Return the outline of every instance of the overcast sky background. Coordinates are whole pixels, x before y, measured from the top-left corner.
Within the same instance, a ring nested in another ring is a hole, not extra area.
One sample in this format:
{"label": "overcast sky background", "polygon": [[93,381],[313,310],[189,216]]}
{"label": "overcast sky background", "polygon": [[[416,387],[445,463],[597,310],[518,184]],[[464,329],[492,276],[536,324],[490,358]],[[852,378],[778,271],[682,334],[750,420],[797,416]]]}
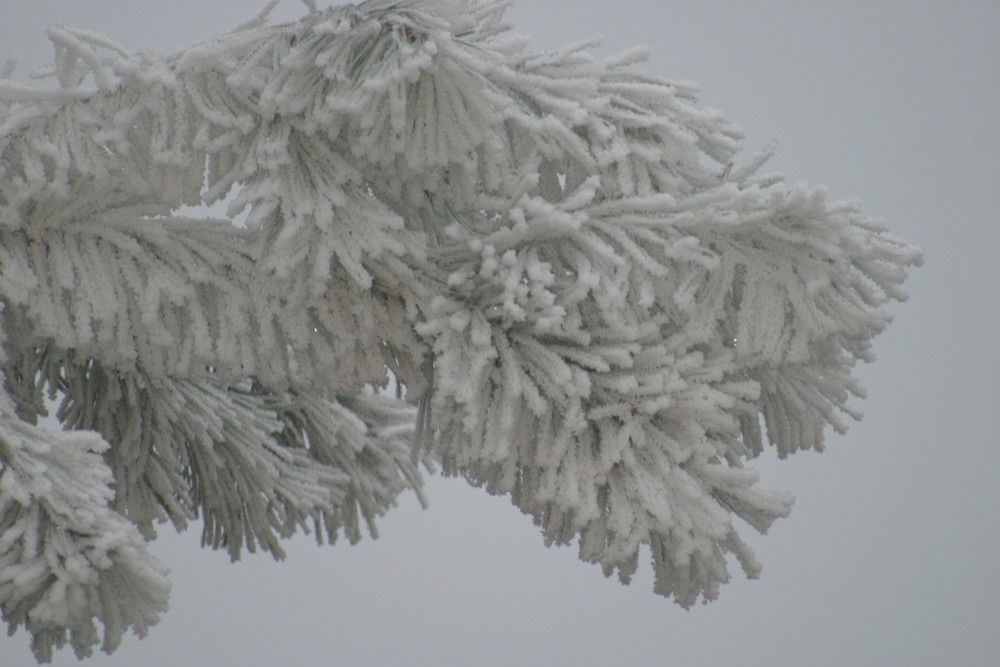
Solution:
{"label": "overcast sky background", "polygon": [[[831,435],[825,454],[801,453],[783,462],[770,455],[756,463],[766,487],[791,489],[798,497],[793,511],[763,538],[743,529],[765,567],[761,579],[748,582],[734,563],[734,578],[716,602],[687,611],[653,594],[648,563],[628,588],[603,578],[598,567],[578,562],[575,548],[546,549],[536,527],[504,498],[494,498],[458,479],[428,479],[429,510],[422,511],[411,496],[380,522],[380,539],[319,548],[306,536],[289,541],[286,562],[251,555],[231,566],[225,553],[199,549],[200,525],[179,536],[166,527],[152,549],[172,570],[171,609],[143,641],[129,635],[114,656],[97,655],[85,665],[680,665],[1000,665],[1000,433],[994,420],[1000,409],[1000,275],[996,266],[1000,240],[1000,4],[993,0],[887,0],[791,1],[520,0],[507,17],[539,47],[553,47],[597,33],[606,35],[605,53],[644,43],[654,52],[646,70],[671,78],[698,81],[704,104],[720,109],[747,131],[745,157],[774,138],[780,147],[767,170],[782,171],[790,183],[826,184],[833,198],[859,197],[867,214],[887,218],[894,232],[925,249],[926,262],[907,282],[911,301],[894,307],[896,322],[876,342],[877,363],[858,370],[869,391],[864,419],[843,436]],[[254,13],[263,0],[1,0],[0,55],[16,55],[23,70],[50,58],[44,25],[62,21],[103,33],[129,47],[167,53],[222,32]],[[34,665],[23,629],[12,638],[0,637],[0,666]],[[274,14],[281,20],[301,17],[305,6],[285,0]],[[63,649],[55,665],[78,665],[70,649]]]}

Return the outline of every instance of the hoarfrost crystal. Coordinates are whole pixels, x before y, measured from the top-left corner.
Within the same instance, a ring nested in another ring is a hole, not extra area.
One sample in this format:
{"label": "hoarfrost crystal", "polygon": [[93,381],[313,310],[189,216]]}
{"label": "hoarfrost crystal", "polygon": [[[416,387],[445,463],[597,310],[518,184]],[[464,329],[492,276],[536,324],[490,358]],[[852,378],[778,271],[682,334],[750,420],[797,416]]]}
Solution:
{"label": "hoarfrost crystal", "polygon": [[[641,50],[598,61],[586,41],[551,52],[533,52],[501,22],[507,1],[373,0],[309,13],[297,23],[273,25],[260,16],[231,33],[168,58],[130,53],[110,40],[73,27],[51,29],[56,55],[51,86],[0,82],[0,278],[4,378],[0,422],[0,600],[6,622],[32,632],[40,660],[69,638],[79,655],[100,641],[93,619],[104,623],[104,648],[111,651],[129,626],[142,633],[166,607],[165,570],[142,549],[158,523],[203,520],[203,542],[238,557],[244,548],[282,555],[280,540],[301,528],[333,542],[342,529],[352,542],[408,488],[419,492],[421,464],[506,495],[539,525],[548,544],[578,543],[580,556],[628,582],[643,544],[652,550],[656,591],[686,606],[717,597],[731,554],[751,578],[760,567],[733,525],[734,514],[761,533],[791,509],[791,495],[762,489],[747,462],[772,443],[780,456],[823,447],[826,426],[842,432],[861,388],[850,373],[856,360],[870,361],[870,340],[891,321],[884,304],[906,297],[899,287],[920,253],[850,206],[757,172],[772,147],[740,164],[738,128],[697,104],[694,88],[640,73]],[[63,396],[58,418],[72,431],[49,435],[32,425],[45,411],[44,393]],[[188,217],[181,210],[222,201],[246,223]]]}

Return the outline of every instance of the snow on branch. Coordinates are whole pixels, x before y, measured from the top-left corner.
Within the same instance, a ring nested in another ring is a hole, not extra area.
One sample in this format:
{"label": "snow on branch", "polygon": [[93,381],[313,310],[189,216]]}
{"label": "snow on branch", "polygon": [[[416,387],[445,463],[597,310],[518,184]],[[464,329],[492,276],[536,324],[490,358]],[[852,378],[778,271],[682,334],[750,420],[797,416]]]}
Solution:
{"label": "snow on branch", "polygon": [[[167,609],[169,587],[166,568],[146,552],[144,541],[130,521],[111,508],[113,475],[101,456],[110,445],[94,432],[50,433],[29,425],[5,411],[0,416],[0,609],[12,633],[22,624],[32,636],[32,649],[40,661],[50,661],[54,650],[70,643],[79,659],[90,655],[95,644],[109,654],[118,646],[126,630],[131,629],[142,637],[159,619],[159,614]],[[103,624],[103,634],[97,628],[95,620]]]}
{"label": "snow on branch", "polygon": [[[547,544],[576,542],[581,558],[628,582],[644,545],[652,550],[656,591],[685,606],[717,597],[732,558],[752,578],[761,569],[733,519],[762,532],[791,509],[791,494],[762,489],[747,462],[772,445],[780,456],[824,446],[827,428],[843,433],[864,391],[852,374],[856,361],[872,361],[871,342],[892,320],[886,305],[906,298],[901,285],[921,254],[848,203],[830,202],[822,188],[786,187],[779,176],[758,174],[774,146],[741,161],[741,131],[719,113],[700,106],[696,88],[638,71],[644,52],[634,50],[603,60],[591,56],[592,40],[537,53],[502,23],[507,0],[371,0],[307,13],[299,22],[272,26],[264,13],[234,32],[170,57],[128,53],[109,40],[73,28],[54,28],[56,89],[0,82],[0,288],[5,389],[1,544],[31,571],[2,585],[4,615],[35,633],[42,658],[67,627],[79,648],[91,643],[80,618],[102,615],[114,645],[125,623],[144,630],[161,599],[149,591],[121,618],[94,592],[70,618],[51,619],[34,569],[41,545],[25,551],[12,536],[84,523],[64,544],[101,572],[119,572],[93,539],[98,528],[115,538],[126,581],[160,588],[127,520],[149,539],[156,523],[203,520],[203,542],[236,556],[259,547],[281,556],[280,540],[298,530],[315,530],[318,541],[357,540],[406,488],[420,493],[419,463],[507,496],[539,525]],[[87,519],[65,517],[45,480],[71,464],[90,470],[71,487],[92,509]],[[31,424],[45,409],[45,391],[63,396],[58,418],[82,434],[41,438]],[[192,207],[222,202],[233,220],[192,217]]]}
{"label": "snow on branch", "polygon": [[[371,533],[377,535],[374,520],[395,504],[398,493],[413,488],[421,499],[421,478],[409,448],[414,409],[391,399],[360,394],[333,399],[268,391],[255,382],[226,386],[210,378],[198,381],[158,378],[114,371],[93,360],[81,360],[50,346],[23,351],[16,363],[9,363],[10,385],[25,417],[31,419],[44,391],[63,396],[56,415],[66,428],[94,430],[116,446],[104,454],[117,482],[113,508],[129,519],[148,540],[156,536],[155,524],[170,521],[179,531],[195,518],[203,519],[202,544],[225,549],[235,561],[245,548],[253,553],[258,547],[279,559],[285,556],[279,541],[300,529],[317,529],[317,539],[335,541],[342,526],[352,543],[360,540],[359,513]],[[29,375],[25,369],[42,369]]]}

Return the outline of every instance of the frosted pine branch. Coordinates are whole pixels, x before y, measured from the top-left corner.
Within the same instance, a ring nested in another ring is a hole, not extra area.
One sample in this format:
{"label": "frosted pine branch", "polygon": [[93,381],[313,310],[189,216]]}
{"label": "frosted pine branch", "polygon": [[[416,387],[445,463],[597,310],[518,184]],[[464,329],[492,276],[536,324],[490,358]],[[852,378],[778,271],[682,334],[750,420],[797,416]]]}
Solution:
{"label": "frosted pine branch", "polygon": [[[142,637],[166,609],[169,587],[166,568],[146,552],[145,543],[134,526],[110,507],[112,473],[100,457],[109,445],[93,432],[48,433],[14,418],[5,411],[0,417],[0,577],[0,607],[11,630],[22,624],[33,635],[32,648],[40,661],[50,661],[54,649],[70,643],[79,659],[90,655],[95,644],[110,654],[119,644],[126,630],[132,629]],[[95,620],[103,624],[103,633],[96,627]]]}
{"label": "frosted pine branch", "polygon": [[[358,539],[406,488],[420,493],[419,463],[509,497],[540,526],[547,544],[577,542],[581,558],[628,582],[644,545],[651,549],[657,591],[685,606],[717,597],[732,555],[751,578],[761,568],[738,532],[734,516],[761,533],[791,509],[791,494],[761,489],[748,462],[773,444],[779,456],[824,446],[827,427],[843,433],[863,390],[851,374],[856,361],[871,361],[871,340],[891,321],[885,305],[906,298],[900,286],[921,255],[850,204],[829,202],[823,189],[784,185],[778,175],[757,175],[774,146],[741,161],[741,133],[719,113],[699,106],[695,89],[640,72],[641,50],[598,61],[588,40],[551,52],[533,52],[501,22],[506,1],[372,0],[308,13],[300,22],[273,26],[263,14],[229,34],[170,57],[128,53],[112,41],[72,28],[56,28],[55,86],[0,83],[0,291],[3,305],[5,427],[31,434],[47,393],[63,400],[58,415],[66,427],[102,434],[53,437],[37,476],[72,452],[95,471],[84,494],[113,535],[127,519],[149,540],[157,523],[203,520],[203,542],[237,556],[259,547],[281,557],[280,540],[298,530],[314,530],[318,540]],[[62,631],[83,633],[76,618],[44,617],[44,603],[15,576],[2,603],[7,620],[35,632],[41,659]],[[11,492],[1,541],[22,533],[48,505],[43,493]],[[5,480],[23,474],[23,457],[42,445],[6,444],[0,459]],[[162,599],[150,593],[128,622],[144,631]],[[192,217],[189,207],[226,201],[231,220]],[[94,601],[80,613],[117,617]],[[71,547],[89,554],[90,538],[78,537]]]}

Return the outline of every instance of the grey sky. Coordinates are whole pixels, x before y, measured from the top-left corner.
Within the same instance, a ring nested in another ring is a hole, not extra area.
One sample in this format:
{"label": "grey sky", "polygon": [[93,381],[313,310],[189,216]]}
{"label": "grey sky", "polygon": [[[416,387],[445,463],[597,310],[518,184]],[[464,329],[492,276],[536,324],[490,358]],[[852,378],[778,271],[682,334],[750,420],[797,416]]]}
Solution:
{"label": "grey sky", "polygon": [[[430,510],[421,511],[411,497],[380,522],[381,539],[318,549],[307,536],[290,541],[288,560],[278,565],[262,554],[230,566],[226,554],[199,549],[197,526],[179,537],[165,529],[153,549],[172,569],[172,609],[143,642],[129,636],[117,654],[90,659],[89,665],[988,665],[1000,662],[1000,483],[1000,437],[992,420],[1000,402],[1000,303],[994,257],[1000,246],[996,180],[1000,173],[1000,7],[996,0],[791,2],[520,0],[508,18],[539,47],[552,47],[599,32],[608,37],[604,53],[644,43],[654,52],[648,71],[701,83],[703,103],[722,110],[747,131],[746,155],[776,138],[779,151],[766,170],[783,172],[789,180],[828,184],[832,198],[859,197],[867,214],[886,217],[895,233],[924,248],[927,262],[906,283],[912,300],[895,308],[897,321],[875,344],[878,363],[858,370],[869,391],[865,419],[844,436],[830,435],[826,453],[757,461],[765,486],[790,489],[798,496],[793,512],[762,539],[744,531],[765,567],[761,580],[748,582],[737,572],[716,602],[687,611],[654,595],[647,565],[627,589],[576,558],[575,549],[546,549],[531,521],[508,503],[453,479],[429,479]],[[49,57],[44,24],[58,20],[102,32],[132,48],[169,52],[233,26],[255,11],[259,0],[3,0],[0,10],[0,55],[15,54],[26,68]],[[33,665],[26,633],[0,639],[0,666]],[[295,19],[305,6],[284,0],[276,16]],[[63,651],[54,664],[78,664],[70,651]]]}

